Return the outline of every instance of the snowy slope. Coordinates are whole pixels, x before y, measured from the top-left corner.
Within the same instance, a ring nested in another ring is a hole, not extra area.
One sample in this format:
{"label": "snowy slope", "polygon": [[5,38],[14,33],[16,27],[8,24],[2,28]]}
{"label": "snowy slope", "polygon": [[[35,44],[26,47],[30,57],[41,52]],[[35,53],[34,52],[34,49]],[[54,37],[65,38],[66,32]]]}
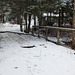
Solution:
{"label": "snowy slope", "polygon": [[[45,39],[31,36],[32,35],[20,35],[12,33],[0,33],[0,75],[75,75],[75,54],[74,56],[75,51],[71,50],[72,49],[67,48],[54,44],[50,42],[45,41]],[[14,25],[7,23],[6,24],[0,25],[1,27],[0,26],[0,31],[7,31],[5,30],[12,31],[21,32],[19,31],[19,27],[18,25]],[[33,48],[22,48],[22,46],[32,46],[30,45],[35,45],[35,47]]]}

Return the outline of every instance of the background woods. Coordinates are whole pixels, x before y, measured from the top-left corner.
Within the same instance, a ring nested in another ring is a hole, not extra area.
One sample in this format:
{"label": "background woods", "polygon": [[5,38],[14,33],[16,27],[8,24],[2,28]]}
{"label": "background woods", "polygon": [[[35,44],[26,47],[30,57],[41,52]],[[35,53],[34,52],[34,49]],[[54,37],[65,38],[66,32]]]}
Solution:
{"label": "background woods", "polygon": [[[73,0],[64,1],[60,0],[16,0],[18,1],[12,0],[6,0],[8,1],[3,0],[1,2],[0,0],[0,4],[1,8],[0,7],[1,13],[0,11],[2,18],[1,18],[3,21],[4,23],[4,19],[3,19],[5,14],[8,13],[7,17],[9,17],[6,19],[10,20],[8,19],[16,19],[17,23],[21,24],[20,25],[20,29],[21,31],[25,30],[24,31],[28,32],[30,31],[31,19],[32,17],[34,20],[34,24],[36,27],[36,18],[38,21],[38,25],[53,25],[51,26],[55,25],[56,22],[56,26],[63,27],[72,27],[73,7]],[[25,25],[24,30],[22,26],[22,24],[24,19],[25,21]],[[44,15],[45,14],[47,15]]]}

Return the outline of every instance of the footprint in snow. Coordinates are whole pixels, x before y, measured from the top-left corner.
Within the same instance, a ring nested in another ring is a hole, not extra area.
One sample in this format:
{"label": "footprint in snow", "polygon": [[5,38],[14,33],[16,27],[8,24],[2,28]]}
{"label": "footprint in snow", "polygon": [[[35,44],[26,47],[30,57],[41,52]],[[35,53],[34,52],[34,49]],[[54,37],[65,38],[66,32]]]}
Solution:
{"label": "footprint in snow", "polygon": [[16,69],[18,69],[18,67],[13,67]]}

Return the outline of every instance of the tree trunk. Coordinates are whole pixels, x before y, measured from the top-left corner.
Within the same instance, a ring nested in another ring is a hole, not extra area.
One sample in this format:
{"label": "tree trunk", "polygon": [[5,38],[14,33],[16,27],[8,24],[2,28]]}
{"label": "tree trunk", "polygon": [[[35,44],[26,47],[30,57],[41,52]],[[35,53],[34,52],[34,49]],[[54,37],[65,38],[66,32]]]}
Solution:
{"label": "tree trunk", "polygon": [[60,28],[60,10],[59,12],[59,15],[58,22]]}
{"label": "tree trunk", "polygon": [[25,23],[26,27],[24,27],[24,32],[27,32],[27,14],[24,14]]}
{"label": "tree trunk", "polygon": [[[34,14],[34,26],[36,26],[36,16]],[[36,27],[34,30],[36,31]]]}
{"label": "tree trunk", "polygon": [[50,23],[51,21],[51,11],[50,13]]}
{"label": "tree trunk", "polygon": [[4,23],[4,14],[2,12],[2,23]]}
{"label": "tree trunk", "polygon": [[39,22],[40,27],[42,24],[42,10],[41,12]]}
{"label": "tree trunk", "polygon": [[20,31],[23,31],[22,26],[22,20],[21,16],[22,12],[21,14],[22,9],[21,6],[21,2],[20,4],[19,13],[20,11],[19,17],[19,21],[20,27]]}
{"label": "tree trunk", "polygon": [[39,26],[41,26],[41,18],[39,16],[38,20],[39,22]]}
{"label": "tree trunk", "polygon": [[19,24],[19,16],[17,16],[17,24]]}
{"label": "tree trunk", "polygon": [[64,18],[63,13],[63,6],[62,9],[62,25],[63,23],[63,16]]}
{"label": "tree trunk", "polygon": [[[73,32],[72,35],[72,48],[75,49],[75,32]],[[74,9],[73,20],[73,27],[75,30],[75,0],[74,1]]]}
{"label": "tree trunk", "polygon": [[49,16],[47,11],[47,24],[49,22],[48,17]]}
{"label": "tree trunk", "polygon": [[21,15],[19,15],[19,19],[20,29],[21,33],[23,31],[22,26],[22,20]]}
{"label": "tree trunk", "polygon": [[29,14],[29,19],[28,30],[28,34],[30,30],[31,18],[31,14]]}

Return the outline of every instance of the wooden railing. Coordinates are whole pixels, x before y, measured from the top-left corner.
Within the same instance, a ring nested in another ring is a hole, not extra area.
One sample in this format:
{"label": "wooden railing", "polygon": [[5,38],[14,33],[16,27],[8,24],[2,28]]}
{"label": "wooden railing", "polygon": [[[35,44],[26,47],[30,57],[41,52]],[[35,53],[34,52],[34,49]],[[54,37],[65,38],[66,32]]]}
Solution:
{"label": "wooden railing", "polygon": [[32,29],[32,33],[34,36],[34,29],[37,28],[38,29],[38,37],[40,37],[40,32],[39,34],[40,30],[39,29],[43,28],[42,29],[44,28],[46,33],[45,38],[47,41],[48,39],[48,31],[49,29],[53,29],[57,30],[57,44],[60,44],[60,39],[59,41],[60,37],[60,31],[68,31],[75,32],[75,29],[69,28],[56,27],[46,26],[33,26]]}

